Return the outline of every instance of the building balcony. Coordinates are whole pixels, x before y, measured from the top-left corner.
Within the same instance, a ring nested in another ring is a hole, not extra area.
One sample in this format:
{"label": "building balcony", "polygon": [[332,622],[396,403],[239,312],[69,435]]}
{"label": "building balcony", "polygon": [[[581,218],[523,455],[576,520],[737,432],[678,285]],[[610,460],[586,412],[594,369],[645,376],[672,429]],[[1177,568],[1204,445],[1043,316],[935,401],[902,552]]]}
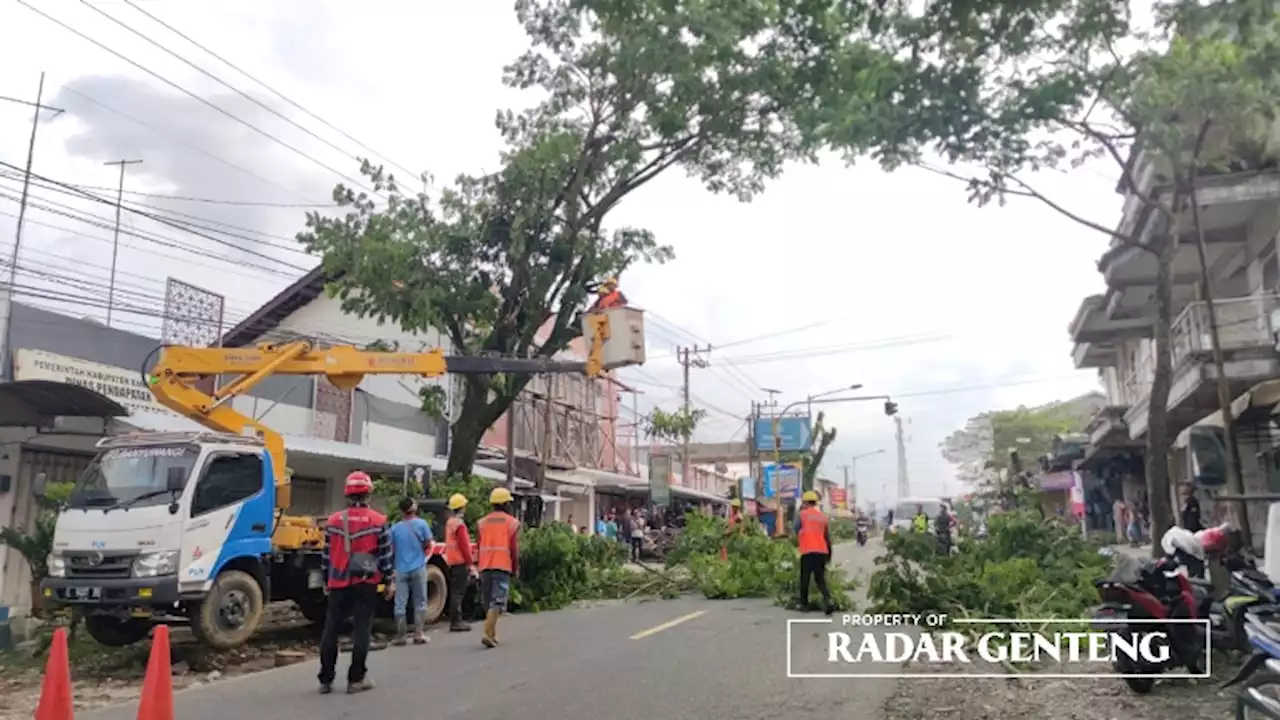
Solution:
{"label": "building balcony", "polygon": [[1107,317],[1105,310],[1111,296],[1117,291],[1109,291],[1107,295],[1095,295],[1085,298],[1067,329],[1074,343],[1072,355],[1077,368],[1094,368],[1115,367],[1117,363],[1118,343],[1124,340],[1151,336],[1152,322],[1147,318],[1113,320]]}
{"label": "building balcony", "polygon": [[[1280,295],[1260,295],[1215,301],[1226,374],[1233,399],[1258,383],[1280,375],[1280,356],[1277,352],[1277,337],[1273,327],[1273,313],[1280,322]],[[1171,328],[1171,358],[1173,374],[1169,403],[1170,432],[1174,434],[1218,409],[1216,384],[1218,375],[1213,362],[1207,303],[1198,301],[1189,304],[1175,320]],[[1151,379],[1154,373],[1154,355],[1148,353],[1141,357],[1125,379],[1126,390],[1141,398],[1124,416],[1132,438],[1145,436],[1148,425],[1148,404]]]}

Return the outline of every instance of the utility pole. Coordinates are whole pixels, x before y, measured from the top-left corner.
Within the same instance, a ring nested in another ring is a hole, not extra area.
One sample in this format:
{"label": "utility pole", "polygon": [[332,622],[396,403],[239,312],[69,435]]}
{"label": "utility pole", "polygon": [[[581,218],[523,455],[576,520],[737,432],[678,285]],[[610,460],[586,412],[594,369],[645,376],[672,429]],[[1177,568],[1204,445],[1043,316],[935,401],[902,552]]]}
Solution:
{"label": "utility pole", "polygon": [[106,326],[111,327],[114,298],[121,218],[123,186],[126,166],[144,162],[140,159],[134,160],[121,159],[121,160],[104,163],[104,165],[119,165],[119,176],[114,231],[112,260],[106,314]]}
{"label": "utility pole", "polygon": [[910,497],[910,491],[907,464],[907,458],[902,418],[895,414],[894,419],[896,426],[897,470],[898,498]]}
{"label": "utility pole", "polygon": [[12,352],[12,304],[26,211],[28,203],[29,191],[37,132],[42,111],[52,111],[54,115],[61,114],[64,110],[48,106],[42,104],[45,74],[41,72],[35,103],[1,96],[0,100],[28,106],[34,108],[31,132],[29,138],[18,216],[12,253],[9,258],[9,271],[7,283],[0,287],[0,379],[9,377],[11,364],[9,360]]}
{"label": "utility pole", "polygon": [[[696,345],[691,348],[677,348],[677,356],[683,369],[683,384],[682,388],[683,402],[683,412],[686,419],[690,418],[692,411],[690,401],[690,370],[692,366],[700,369],[708,367],[709,363],[701,357],[701,353],[709,353],[713,348],[709,345],[702,349]],[[691,480],[691,466],[689,453],[690,433],[686,433],[683,438],[682,453],[682,481],[687,487]]]}
{"label": "utility pole", "polygon": [[851,504],[849,501],[850,477],[851,465],[843,465],[842,468],[844,477],[845,503],[846,503],[845,510],[852,510]]}
{"label": "utility pole", "polygon": [[748,446],[749,476],[754,488],[753,494],[756,502],[757,512],[762,498],[762,483],[757,460],[756,441],[756,428],[758,413],[758,405],[756,401],[752,401],[750,414],[747,419],[748,425]]}

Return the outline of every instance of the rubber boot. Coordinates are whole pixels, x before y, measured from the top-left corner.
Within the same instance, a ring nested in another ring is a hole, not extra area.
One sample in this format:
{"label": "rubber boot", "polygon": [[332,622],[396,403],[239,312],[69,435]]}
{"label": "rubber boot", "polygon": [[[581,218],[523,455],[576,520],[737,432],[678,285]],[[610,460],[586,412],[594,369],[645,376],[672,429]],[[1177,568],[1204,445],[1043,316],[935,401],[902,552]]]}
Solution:
{"label": "rubber boot", "polygon": [[404,646],[406,643],[406,635],[407,627],[406,618],[402,616],[394,618],[396,627],[395,634],[391,644],[398,646]]}
{"label": "rubber boot", "polygon": [[486,615],[484,625],[484,633],[482,637],[482,643],[485,647],[492,648],[498,646],[498,641],[496,637],[496,629],[500,611],[496,610],[489,610]]}
{"label": "rubber boot", "polygon": [[413,644],[418,645],[428,644],[428,639],[425,631],[426,611],[415,613]]}
{"label": "rubber boot", "polygon": [[455,620],[452,620],[449,628],[450,632],[467,632],[471,630],[471,625],[459,619]]}

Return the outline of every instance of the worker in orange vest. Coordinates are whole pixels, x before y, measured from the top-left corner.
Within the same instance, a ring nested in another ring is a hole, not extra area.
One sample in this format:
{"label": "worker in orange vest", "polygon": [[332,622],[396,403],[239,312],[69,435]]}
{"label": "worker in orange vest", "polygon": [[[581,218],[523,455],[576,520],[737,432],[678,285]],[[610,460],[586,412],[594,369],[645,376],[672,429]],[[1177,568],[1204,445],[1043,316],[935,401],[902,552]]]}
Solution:
{"label": "worker in orange vest", "polygon": [[476,572],[474,568],[470,536],[464,520],[464,515],[468,500],[463,494],[455,493],[448,499],[448,508],[450,512],[445,529],[445,560],[449,568],[449,615],[451,632],[465,632],[471,630],[470,625],[462,619],[462,603],[470,580]]}
{"label": "worker in orange vest", "polygon": [[618,279],[610,276],[600,287],[597,292],[599,296],[592,309],[595,310],[604,310],[619,307],[623,307],[627,304],[627,300],[618,288]]}
{"label": "worker in orange vest", "polygon": [[823,597],[825,614],[833,614],[834,608],[826,581],[825,570],[831,558],[832,543],[830,538],[829,519],[817,506],[819,498],[817,493],[811,490],[803,493],[802,499],[803,507],[798,515],[796,527],[800,560],[800,605],[803,610],[808,610],[810,606],[808,601],[810,578],[815,581]]}
{"label": "worker in orange vest", "polygon": [[326,579],[327,611],[320,647],[321,668],[318,676],[321,694],[331,693],[336,673],[339,632],[347,617],[352,617],[352,649],[347,688],[347,693],[358,693],[372,688],[373,684],[367,677],[366,661],[370,646],[379,585],[384,583],[389,598],[394,592],[392,544],[386,517],[367,506],[374,485],[369,475],[356,470],[346,477],[344,492],[349,508],[334,513],[327,519],[321,560],[323,575]]}
{"label": "worker in orange vest", "polygon": [[496,631],[499,618],[506,611],[512,578],[518,574],[519,566],[518,538],[519,522],[510,512],[514,498],[509,490],[499,487],[492,491],[489,498],[493,511],[481,518],[477,523],[479,552],[478,564],[481,588],[481,600],[486,612],[482,642],[485,647],[492,648],[498,645]]}
{"label": "worker in orange vest", "polygon": [[721,557],[722,561],[728,561],[727,546],[727,539],[733,534],[740,531],[742,522],[741,513],[741,499],[735,498],[730,501],[730,509],[725,532],[725,542],[722,542]]}

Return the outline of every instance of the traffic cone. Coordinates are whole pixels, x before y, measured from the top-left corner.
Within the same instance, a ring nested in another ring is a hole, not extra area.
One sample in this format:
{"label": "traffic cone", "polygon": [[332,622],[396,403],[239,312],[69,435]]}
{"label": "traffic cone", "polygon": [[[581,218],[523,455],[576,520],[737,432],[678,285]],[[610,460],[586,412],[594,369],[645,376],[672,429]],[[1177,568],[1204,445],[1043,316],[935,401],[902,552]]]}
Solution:
{"label": "traffic cone", "polygon": [[171,670],[169,628],[164,625],[157,625],[153,633],[152,648],[141,694],[138,715],[138,720],[174,720],[174,705]]}
{"label": "traffic cone", "polygon": [[73,720],[73,706],[67,633],[66,629],[59,627],[54,633],[42,685],[42,689],[35,715],[35,720]]}

